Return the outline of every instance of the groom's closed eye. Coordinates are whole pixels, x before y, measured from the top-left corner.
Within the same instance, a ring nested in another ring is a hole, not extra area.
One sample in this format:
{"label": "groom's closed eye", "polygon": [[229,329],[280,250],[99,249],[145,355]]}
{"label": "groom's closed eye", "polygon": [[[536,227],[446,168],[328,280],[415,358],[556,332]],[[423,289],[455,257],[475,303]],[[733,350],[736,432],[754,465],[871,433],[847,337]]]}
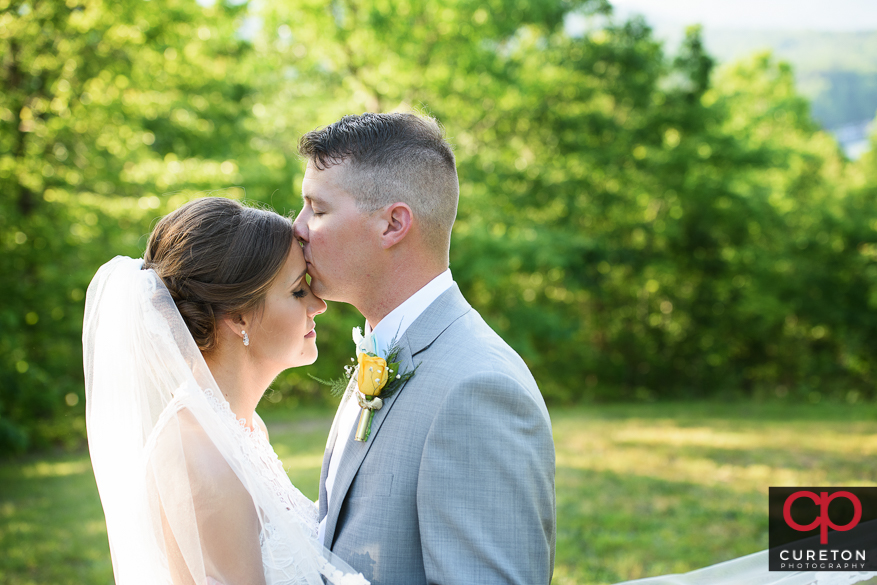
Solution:
{"label": "groom's closed eye", "polygon": [[322,215],[328,211],[326,203],[322,199],[308,195],[303,195],[305,207],[310,206],[311,210],[314,215]]}

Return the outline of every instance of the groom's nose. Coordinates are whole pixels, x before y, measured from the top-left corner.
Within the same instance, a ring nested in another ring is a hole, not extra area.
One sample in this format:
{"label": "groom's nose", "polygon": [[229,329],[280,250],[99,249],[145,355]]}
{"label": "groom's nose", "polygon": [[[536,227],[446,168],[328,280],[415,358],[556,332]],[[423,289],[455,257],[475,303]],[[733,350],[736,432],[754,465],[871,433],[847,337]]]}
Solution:
{"label": "groom's nose", "polygon": [[307,224],[304,218],[305,212],[304,208],[301,213],[297,216],[293,224],[293,230],[294,236],[298,241],[303,243],[307,241]]}

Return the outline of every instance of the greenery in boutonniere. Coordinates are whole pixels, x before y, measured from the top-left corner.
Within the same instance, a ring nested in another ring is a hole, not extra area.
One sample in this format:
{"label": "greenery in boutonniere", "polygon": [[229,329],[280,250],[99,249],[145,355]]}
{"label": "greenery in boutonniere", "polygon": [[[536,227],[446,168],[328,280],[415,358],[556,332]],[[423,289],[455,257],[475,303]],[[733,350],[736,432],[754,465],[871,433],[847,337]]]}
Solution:
{"label": "greenery in boutonniere", "polygon": [[[307,375],[314,380],[322,384],[330,387],[330,393],[333,397],[340,398],[344,393],[354,370],[355,366],[349,365],[344,367],[344,374],[340,377],[329,380],[326,380],[310,374]],[[354,361],[352,357],[350,361]]]}

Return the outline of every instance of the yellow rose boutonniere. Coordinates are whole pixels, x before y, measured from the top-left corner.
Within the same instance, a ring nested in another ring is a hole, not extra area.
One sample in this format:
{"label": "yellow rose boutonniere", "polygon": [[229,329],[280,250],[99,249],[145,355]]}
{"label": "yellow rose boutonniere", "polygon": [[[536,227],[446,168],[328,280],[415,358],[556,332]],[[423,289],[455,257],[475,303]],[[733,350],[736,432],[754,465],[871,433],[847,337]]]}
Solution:
{"label": "yellow rose boutonniere", "polygon": [[384,401],[388,399],[397,391],[413,376],[417,368],[411,371],[401,372],[398,357],[400,349],[394,338],[385,358],[376,355],[373,339],[364,337],[358,328],[353,328],[353,340],[357,347],[357,369],[352,364],[344,368],[344,376],[334,380],[327,381],[311,375],[316,381],[331,386],[333,395],[342,396],[355,372],[356,378],[356,392],[358,403],[362,410],[355,436],[356,441],[364,442],[368,440],[375,411],[381,409]]}
{"label": "yellow rose boutonniere", "polygon": [[384,403],[379,396],[389,378],[389,368],[385,359],[372,354],[358,353],[358,362],[357,387],[360,394],[359,403],[362,409],[354,440],[362,442],[366,441],[370,433],[371,425],[375,410],[379,410]]}
{"label": "yellow rose boutonniere", "polygon": [[358,362],[359,368],[358,372],[357,385],[360,392],[370,398],[380,395],[382,389],[388,381],[389,371],[386,361],[382,358],[364,353],[359,353],[358,358]]}

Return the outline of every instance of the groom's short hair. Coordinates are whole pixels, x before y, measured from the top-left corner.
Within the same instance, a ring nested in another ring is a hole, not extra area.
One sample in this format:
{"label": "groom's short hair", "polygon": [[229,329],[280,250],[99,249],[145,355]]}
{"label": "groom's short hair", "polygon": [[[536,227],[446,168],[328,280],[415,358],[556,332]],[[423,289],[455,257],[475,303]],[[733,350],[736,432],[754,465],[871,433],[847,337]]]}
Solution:
{"label": "groom's short hair", "polygon": [[435,119],[410,113],[367,113],[360,115],[349,115],[329,126],[306,133],[299,142],[299,153],[307,158],[319,171],[346,162],[345,189],[356,199],[359,210],[371,212],[398,201],[409,205],[421,227],[425,243],[433,250],[443,252],[447,261],[451,230],[456,216],[459,194],[459,186],[453,150],[445,138],[443,129]]}

